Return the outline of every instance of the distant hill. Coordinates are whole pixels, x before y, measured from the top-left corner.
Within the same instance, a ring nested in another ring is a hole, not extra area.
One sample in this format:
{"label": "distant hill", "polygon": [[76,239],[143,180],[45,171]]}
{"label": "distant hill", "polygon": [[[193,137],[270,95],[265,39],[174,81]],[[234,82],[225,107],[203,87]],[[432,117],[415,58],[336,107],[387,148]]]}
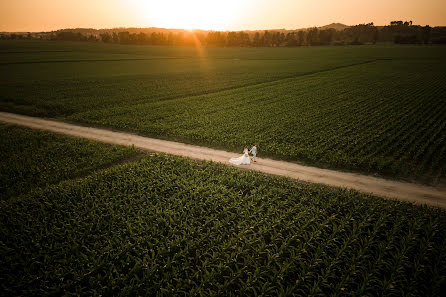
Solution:
{"label": "distant hill", "polygon": [[[100,29],[92,29],[84,28],[66,29],[58,30],[55,32],[65,31],[69,31],[77,33],[88,34],[98,34],[107,32],[109,33],[118,32],[122,32],[126,31],[130,33],[143,33],[150,34],[154,32],[159,33],[170,33],[189,32],[189,30],[181,29],[171,29],[151,27],[149,28],[122,28]],[[247,33],[263,32],[265,31],[286,33],[289,32],[293,32],[311,29],[309,28],[300,28],[298,29],[281,29],[243,30],[243,31]],[[333,23],[323,26],[317,28],[321,30],[328,29],[334,29],[338,31],[341,31],[350,26],[339,23]],[[204,33],[212,31],[219,31],[217,30],[193,30],[196,32],[200,32]]]}
{"label": "distant hill", "polygon": [[[119,32],[140,33],[150,34],[155,32],[158,33],[170,33],[189,32],[185,29],[171,29],[151,27],[147,28],[121,27],[120,28],[100,29],[83,28],[63,29],[54,32],[70,32],[86,34],[94,34]],[[206,32],[203,30],[195,30],[193,31]]]}
{"label": "distant hill", "polygon": [[[247,33],[264,32],[264,31],[277,32],[286,33],[290,32],[305,31],[315,27],[308,27],[308,28],[288,29],[277,29],[249,30],[242,30]],[[351,26],[349,26],[341,23],[334,23],[316,28],[320,29],[318,30],[330,29],[334,29],[337,31],[341,31]]]}
{"label": "distant hill", "polygon": [[328,29],[334,29],[338,31],[341,31],[349,27],[350,26],[345,25],[341,23],[334,23],[327,25],[326,25],[318,28],[321,30]]}
{"label": "distant hill", "polygon": [[10,33],[0,33],[0,40],[16,39],[29,40],[34,39],[60,41],[82,41],[142,45],[195,46],[198,39],[202,45],[212,47],[262,47],[340,45],[355,45],[384,43],[407,44],[446,44],[446,27],[436,27],[413,25],[411,21],[392,21],[388,26],[374,26],[373,22],[349,26],[339,23],[333,23],[325,26],[293,29],[273,29],[233,31],[219,31],[171,29],[151,27],[147,28],[112,28],[104,29],[82,28],[64,29],[50,32]]}
{"label": "distant hill", "polygon": [[[84,28],[69,28],[61,29],[49,32],[0,32],[0,34],[17,34],[38,33],[43,34],[47,33],[68,32],[78,33],[90,35],[98,35],[104,33],[122,32],[151,34],[152,33],[166,33],[164,34],[173,33],[186,33],[191,31],[184,29],[172,29],[152,27],[145,28],[125,27],[120,27],[118,28],[106,28],[102,29]],[[234,32],[241,31],[250,34],[257,32],[264,32],[264,31],[285,33],[291,32],[304,31],[308,30],[313,27],[308,28],[286,29],[270,29],[248,30],[238,30]],[[350,26],[339,23],[333,23],[325,26],[318,27],[319,30],[330,29],[332,28],[338,31],[341,31]],[[205,33],[213,31],[221,31],[219,30],[204,30],[194,29],[193,32],[198,32]]]}

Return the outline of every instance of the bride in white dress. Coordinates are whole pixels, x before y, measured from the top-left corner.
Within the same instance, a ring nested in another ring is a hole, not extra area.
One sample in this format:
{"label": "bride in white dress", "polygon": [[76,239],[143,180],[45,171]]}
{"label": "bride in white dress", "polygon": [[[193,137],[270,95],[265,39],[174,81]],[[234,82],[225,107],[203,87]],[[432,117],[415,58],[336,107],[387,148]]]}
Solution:
{"label": "bride in white dress", "polygon": [[243,153],[243,155],[237,158],[232,158],[228,161],[231,163],[237,165],[249,165],[250,163],[250,161],[248,147],[245,146]]}

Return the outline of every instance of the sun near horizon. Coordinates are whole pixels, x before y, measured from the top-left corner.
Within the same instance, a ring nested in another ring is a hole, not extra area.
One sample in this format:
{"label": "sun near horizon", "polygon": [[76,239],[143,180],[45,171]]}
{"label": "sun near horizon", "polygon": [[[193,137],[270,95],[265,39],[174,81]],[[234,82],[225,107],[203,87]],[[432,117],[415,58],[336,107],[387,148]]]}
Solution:
{"label": "sun near horizon", "polygon": [[49,31],[67,28],[94,28],[139,27],[155,27],[185,29],[226,30],[292,29],[326,25],[332,23],[342,23],[348,25],[373,22],[377,25],[385,25],[394,20],[412,20],[414,24],[422,25],[441,26],[446,25],[446,0],[395,0],[391,1],[383,0],[367,1],[345,0],[332,1],[328,0],[168,0],[159,1],[149,0],[97,0],[88,2],[69,0],[13,0],[15,1],[0,1],[0,31],[16,32],[20,31],[25,32]]}
{"label": "sun near horizon", "polygon": [[178,28],[190,30],[194,29],[213,30],[230,30],[230,24],[235,23],[241,13],[245,12],[251,0],[247,1],[233,0],[220,1],[198,0],[183,1],[171,0],[165,1],[146,1],[141,4],[146,7],[148,19],[157,27],[170,28]]}

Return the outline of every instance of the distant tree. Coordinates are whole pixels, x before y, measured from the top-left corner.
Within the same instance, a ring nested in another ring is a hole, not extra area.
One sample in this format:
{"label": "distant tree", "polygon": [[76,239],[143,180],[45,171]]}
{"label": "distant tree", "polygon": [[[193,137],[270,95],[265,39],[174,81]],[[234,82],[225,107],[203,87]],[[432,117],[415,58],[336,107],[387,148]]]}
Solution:
{"label": "distant tree", "polygon": [[320,44],[322,45],[328,45],[332,43],[336,30],[332,28],[329,29],[322,30],[321,29],[319,34]]}
{"label": "distant tree", "polygon": [[262,45],[261,42],[260,33],[258,32],[257,31],[254,35],[252,43],[253,46],[257,47]]}
{"label": "distant tree", "polygon": [[297,37],[295,32],[291,32],[286,34],[285,40],[286,46],[297,46]]}
{"label": "distant tree", "polygon": [[224,32],[218,31],[189,32],[185,31],[164,31],[160,30],[131,28],[126,30],[112,29],[101,30],[89,29],[68,29],[36,34],[26,33],[0,33],[0,39],[35,39],[96,42],[147,45],[145,44],[179,46],[196,46],[197,44],[205,46],[217,46],[221,47],[228,46],[254,46],[279,47],[286,46],[363,44],[363,43],[392,42],[402,44],[444,44],[446,40],[446,27],[434,27],[414,25],[412,21],[392,21],[388,26],[376,27],[373,22],[350,26],[342,30],[312,28],[307,30],[291,31],[282,30],[278,31],[259,31],[252,33],[241,31]]}
{"label": "distant tree", "polygon": [[306,42],[306,32],[302,30],[297,33],[297,45],[300,46],[306,45],[305,40]]}
{"label": "distant tree", "polygon": [[282,36],[280,32],[272,32],[271,35],[271,45],[275,47],[277,47],[281,45],[282,41]]}
{"label": "distant tree", "polygon": [[112,39],[113,43],[119,43],[119,37],[117,33],[115,32],[113,32]]}
{"label": "distant tree", "polygon": [[66,31],[59,31],[53,36],[53,40],[64,41],[87,41],[88,39],[87,37],[78,32]]}
{"label": "distant tree", "polygon": [[444,36],[442,37],[436,38],[431,40],[431,43],[434,44],[438,44],[441,45],[439,44],[443,45],[446,44],[446,36]]}
{"label": "distant tree", "polygon": [[94,35],[92,34],[88,36],[87,41],[92,42],[97,42],[100,40]]}
{"label": "distant tree", "polygon": [[212,46],[225,46],[226,44],[226,36],[223,32],[217,31],[212,31],[208,33],[205,39],[206,44]]}
{"label": "distant tree", "polygon": [[375,44],[376,44],[379,39],[379,31],[376,27],[373,34],[373,36],[372,43]]}
{"label": "distant tree", "polygon": [[419,42],[419,41],[416,35],[395,35],[394,39],[394,43],[397,44],[418,44]]}
{"label": "distant tree", "polygon": [[285,38],[286,38],[284,33],[282,32],[281,32],[279,37],[278,40],[278,46],[282,46],[285,42]]}
{"label": "distant tree", "polygon": [[238,37],[236,32],[229,32],[227,35],[226,45],[231,47],[232,46],[237,46],[238,44]]}
{"label": "distant tree", "polygon": [[175,37],[173,33],[172,32],[169,32],[168,36],[167,34],[167,45],[171,46],[175,45]]}
{"label": "distant tree", "polygon": [[142,32],[140,32],[137,36],[137,43],[141,45],[146,45],[150,44],[150,39],[148,35]]}
{"label": "distant tree", "polygon": [[157,45],[165,45],[167,44],[167,40],[163,33],[161,33],[153,32],[150,36],[150,44]]}
{"label": "distant tree", "polygon": [[344,37],[345,41],[352,43],[350,44],[355,44],[372,43],[376,42],[376,37],[377,37],[376,33],[377,29],[373,24],[374,23],[369,23],[365,24],[361,24],[344,29]]}
{"label": "distant tree", "polygon": [[118,32],[118,40],[119,40],[118,42],[122,44],[130,44],[130,34],[127,30],[126,32]]}
{"label": "distant tree", "polygon": [[100,36],[101,40],[105,43],[109,43],[113,41],[112,35],[109,33],[108,32],[100,34]]}
{"label": "distant tree", "polygon": [[315,27],[310,29],[307,31],[307,44],[310,45],[318,45],[320,44],[319,35],[319,30]]}
{"label": "distant tree", "polygon": [[422,28],[422,39],[424,44],[429,44],[430,42],[431,36],[431,32],[432,28],[430,26],[426,26]]}
{"label": "distant tree", "polygon": [[251,45],[251,41],[249,36],[250,35],[242,31],[241,31],[239,32],[238,33],[239,45],[247,47]]}
{"label": "distant tree", "polygon": [[271,47],[272,45],[272,35],[269,31],[265,30],[267,31],[264,31],[263,38],[263,46]]}
{"label": "distant tree", "polygon": [[391,21],[390,24],[392,26],[399,26],[403,25],[403,21]]}

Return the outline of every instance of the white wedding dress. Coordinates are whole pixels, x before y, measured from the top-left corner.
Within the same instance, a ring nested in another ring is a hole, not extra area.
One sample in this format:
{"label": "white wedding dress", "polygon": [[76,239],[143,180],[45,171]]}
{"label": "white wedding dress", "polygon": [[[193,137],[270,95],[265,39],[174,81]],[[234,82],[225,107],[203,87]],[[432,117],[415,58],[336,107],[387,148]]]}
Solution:
{"label": "white wedding dress", "polygon": [[232,158],[228,161],[231,163],[237,165],[248,165],[250,164],[250,160],[249,156],[248,151],[246,148],[243,152],[243,155],[237,158]]}

